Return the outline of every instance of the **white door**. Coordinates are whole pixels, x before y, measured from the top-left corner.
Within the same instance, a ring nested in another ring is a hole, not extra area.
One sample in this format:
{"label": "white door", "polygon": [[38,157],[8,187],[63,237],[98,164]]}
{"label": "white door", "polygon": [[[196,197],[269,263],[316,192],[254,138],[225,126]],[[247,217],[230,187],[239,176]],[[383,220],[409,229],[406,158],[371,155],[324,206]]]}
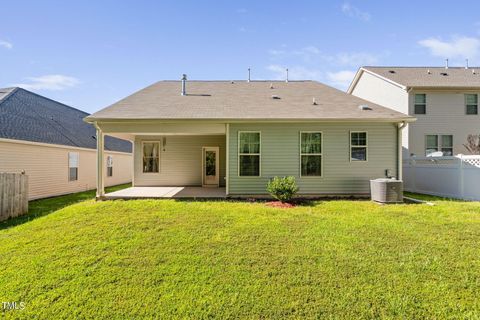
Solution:
{"label": "white door", "polygon": [[219,147],[202,147],[202,185],[205,187],[219,187]]}

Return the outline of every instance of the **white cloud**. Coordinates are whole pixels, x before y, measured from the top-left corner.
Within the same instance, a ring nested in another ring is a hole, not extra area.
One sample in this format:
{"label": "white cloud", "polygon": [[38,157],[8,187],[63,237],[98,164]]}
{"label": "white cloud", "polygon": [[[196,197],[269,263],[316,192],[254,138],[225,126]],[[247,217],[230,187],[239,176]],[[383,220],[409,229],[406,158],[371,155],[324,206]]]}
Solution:
{"label": "white cloud", "polygon": [[[289,80],[319,80],[321,77],[321,72],[318,70],[304,67],[300,66],[293,67],[289,67]],[[266,68],[273,73],[273,80],[286,80],[286,69],[287,67],[279,65],[270,65]]]}
{"label": "white cloud", "polygon": [[355,71],[345,70],[341,70],[343,71],[333,72],[328,72],[327,75],[328,82],[332,85],[338,87],[342,89],[346,89],[348,87],[355,75]]}
{"label": "white cloud", "polygon": [[325,64],[326,63],[333,65],[341,66],[358,67],[365,65],[373,65],[378,63],[379,55],[375,55],[367,52],[346,52],[335,54],[328,54],[324,53],[316,46],[311,45],[295,50],[273,49],[267,51],[273,59],[282,59],[291,58],[296,59],[301,58],[304,62],[311,63]]}
{"label": "white cloud", "polygon": [[15,84],[14,86],[22,87],[22,88],[30,90],[45,90],[58,91],[77,86],[80,82],[78,79],[70,76],[60,75],[46,75],[38,77],[29,77],[25,79],[29,81],[29,83],[25,83]]}
{"label": "white cloud", "polygon": [[368,12],[360,10],[360,9],[352,5],[348,2],[344,2],[341,7],[341,11],[347,16],[357,18],[365,22],[370,21],[371,17],[371,16]]}
{"label": "white cloud", "polygon": [[480,52],[480,40],[477,38],[463,36],[461,37],[455,37],[450,40],[452,41],[444,41],[440,39],[436,38],[430,38],[419,41],[418,44],[428,49],[431,55],[446,58],[473,58],[477,56]]}
{"label": "white cloud", "polygon": [[11,49],[13,48],[13,44],[9,42],[4,40],[0,40],[0,47],[3,47],[7,49]]}
{"label": "white cloud", "polygon": [[373,65],[377,63],[378,61],[378,56],[369,53],[359,52],[354,52],[350,53],[341,53],[336,55],[336,59],[338,63],[338,64],[346,66],[352,66],[357,67],[367,65]]}

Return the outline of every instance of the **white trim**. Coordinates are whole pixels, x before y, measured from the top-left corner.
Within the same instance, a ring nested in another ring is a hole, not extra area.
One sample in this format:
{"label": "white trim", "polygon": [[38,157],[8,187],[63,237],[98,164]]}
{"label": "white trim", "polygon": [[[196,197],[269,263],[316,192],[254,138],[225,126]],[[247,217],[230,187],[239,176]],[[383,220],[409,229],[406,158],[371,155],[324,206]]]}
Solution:
{"label": "white trim", "polygon": [[[67,158],[68,160],[68,172],[67,181],[70,182],[74,182],[79,180],[79,171],[80,163],[79,165],[80,159],[80,153],[75,151],[69,151],[68,154]],[[73,169],[71,168],[76,168],[77,170],[76,175],[76,179],[72,180],[70,174],[70,169]],[[76,166],[71,166],[70,163],[70,157],[72,156],[75,155],[76,159]]]}
{"label": "white trim", "polygon": [[[107,155],[106,160],[106,178],[112,178],[113,176],[113,156],[111,155]],[[110,176],[108,175],[109,171],[109,168],[112,168],[112,175]],[[111,166],[109,166],[109,158],[111,161]]]}
{"label": "white trim", "polygon": [[[420,115],[421,116],[427,115],[427,94],[424,92],[413,92],[413,107],[412,114],[416,116]],[[417,104],[415,99],[416,97],[416,95],[424,95],[425,97],[425,103],[423,104]],[[415,110],[415,106],[418,105],[424,105],[425,107],[425,113],[416,113]]]}
{"label": "white trim", "polygon": [[454,140],[454,134],[450,133],[435,133],[437,134],[430,133],[426,133],[424,136],[424,156],[427,157],[427,136],[436,136],[437,138],[437,152],[440,151],[442,151],[443,147],[441,136],[451,136],[452,138],[452,146],[450,147],[445,147],[447,148],[451,148],[452,150],[452,156],[454,156],[454,151],[453,153],[454,147],[454,143],[453,138]]}
{"label": "white trim", "polygon": [[[350,155],[350,162],[357,163],[364,163],[368,162],[369,157],[368,154],[368,131],[364,130],[358,130],[354,131],[349,131],[349,141],[350,149],[349,147]],[[355,148],[353,147],[358,147],[360,148],[365,147],[366,149],[366,160],[352,160],[352,148]],[[351,142],[352,137],[352,133],[365,133],[366,135],[366,144],[364,145],[358,145],[353,146]]]}
{"label": "white trim", "polygon": [[[102,124],[130,124],[128,123],[137,124],[143,124],[152,123],[156,124],[161,123],[188,123],[193,122],[220,123],[224,122],[233,123],[262,123],[266,122],[273,123],[304,123],[302,122],[310,123],[314,122],[318,123],[329,122],[339,123],[352,122],[363,122],[390,123],[413,122],[417,119],[411,116],[405,116],[407,117],[395,118],[329,118],[331,119],[323,118],[253,118],[249,119],[227,118],[200,118],[196,119],[192,118],[176,118],[168,119],[162,118],[140,119],[133,118],[129,119],[112,119],[107,118],[97,120]],[[123,133],[120,131],[108,132],[112,134],[119,133]],[[88,123],[96,121],[94,117],[91,121],[87,121]],[[138,133],[132,133],[132,135],[143,135]],[[210,135],[210,133],[206,133],[203,135]]]}
{"label": "white trim", "polygon": [[[161,141],[153,140],[142,140],[141,143],[142,143],[141,158],[142,167],[141,170],[141,174],[152,175],[159,175],[161,172],[161,159],[160,154],[162,149],[162,145]],[[157,143],[159,144],[158,155],[158,172],[144,172],[143,164],[144,148],[144,143]]]}
{"label": "white trim", "polygon": [[[262,159],[261,155],[262,147],[262,137],[261,131],[238,131],[237,134],[237,176],[243,178],[256,178],[261,177],[262,169]],[[240,156],[242,156],[243,155],[258,155],[259,157],[259,175],[257,176],[241,176],[240,173]],[[240,153],[240,134],[242,133],[259,133],[259,153],[247,153],[249,154],[244,153]]]}
{"label": "white trim", "polygon": [[404,90],[407,90],[408,88],[407,86],[403,85],[385,77],[378,74],[370,70],[368,70],[363,67],[361,67],[357,72],[352,81],[352,82],[347,90],[347,93],[352,94],[352,93],[361,77],[361,75],[365,72],[378,78]]}
{"label": "white trim", "polygon": [[[15,143],[22,144],[39,146],[48,147],[59,148],[73,150],[78,150],[85,151],[96,152],[96,149],[85,148],[81,147],[62,145],[51,144],[45,143],[35,142],[23,140],[0,138],[0,142],[11,143]],[[115,151],[106,150],[105,152],[116,154],[132,155],[132,153],[125,152]]]}
{"label": "white trim", "polygon": [[[219,159],[220,155],[219,148],[218,146],[203,146],[202,149],[202,166],[201,170],[202,174],[202,187],[219,187],[220,175],[220,170]],[[216,175],[215,180],[216,184],[206,184],[205,179],[205,152],[208,151],[214,151],[216,155],[215,158],[215,169]]]}
{"label": "white trim", "polygon": [[229,155],[230,149],[229,143],[230,141],[230,136],[229,138],[230,132],[230,126],[228,122],[226,125],[226,161],[226,168],[225,177],[226,177],[225,186],[226,194],[228,197],[229,193],[229,179],[230,175],[229,174],[230,170],[229,165],[229,161],[230,153]]}
{"label": "white trim", "polygon": [[[479,95],[476,93],[464,93],[464,97],[465,115],[468,116],[475,116],[479,115],[479,105],[478,101]],[[468,111],[468,106],[475,106],[472,104],[467,104],[467,95],[475,95],[477,99],[476,109],[477,113],[473,114],[469,114]]]}
{"label": "white trim", "polygon": [[[323,153],[324,147],[323,140],[323,136],[324,136],[322,131],[300,131],[299,134],[299,177],[304,178],[322,178],[323,176],[324,160]],[[321,153],[302,153],[302,133],[320,133],[321,135]],[[302,173],[302,156],[305,156],[320,156],[321,158],[321,174],[318,176],[303,176]]]}

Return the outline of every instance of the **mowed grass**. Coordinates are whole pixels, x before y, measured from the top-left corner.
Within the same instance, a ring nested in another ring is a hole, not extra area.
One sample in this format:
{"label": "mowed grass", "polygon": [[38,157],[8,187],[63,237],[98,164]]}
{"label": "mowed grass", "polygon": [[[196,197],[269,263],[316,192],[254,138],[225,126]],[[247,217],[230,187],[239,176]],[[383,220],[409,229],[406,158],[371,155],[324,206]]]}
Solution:
{"label": "mowed grass", "polygon": [[98,202],[87,200],[52,211],[54,205],[50,202],[50,213],[22,223],[5,225],[0,230],[0,301],[25,301],[25,310],[3,312],[6,318],[92,318],[127,319],[150,318],[276,318],[370,319],[374,318],[409,319],[478,319],[480,315],[480,203],[442,200],[433,198],[436,205],[379,205],[366,201],[333,201],[315,202],[292,209],[278,209],[267,207],[262,203],[218,201],[196,201],[152,200]]}

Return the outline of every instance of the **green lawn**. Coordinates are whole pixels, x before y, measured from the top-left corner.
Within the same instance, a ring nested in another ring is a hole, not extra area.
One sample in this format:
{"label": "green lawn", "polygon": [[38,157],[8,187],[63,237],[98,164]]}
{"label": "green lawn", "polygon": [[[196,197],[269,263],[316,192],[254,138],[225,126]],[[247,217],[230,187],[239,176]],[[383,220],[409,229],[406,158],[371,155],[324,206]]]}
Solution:
{"label": "green lawn", "polygon": [[6,317],[55,319],[60,318],[292,318],[368,319],[377,318],[420,319],[480,319],[480,203],[451,201],[434,198],[435,206],[420,204],[382,206],[366,201],[334,201],[316,202],[293,209],[274,209],[259,203],[217,201],[202,202],[163,200],[116,201],[96,202],[91,200],[92,192],[32,203],[30,219],[23,218],[0,224],[0,301],[25,301],[25,309],[5,312]]}

